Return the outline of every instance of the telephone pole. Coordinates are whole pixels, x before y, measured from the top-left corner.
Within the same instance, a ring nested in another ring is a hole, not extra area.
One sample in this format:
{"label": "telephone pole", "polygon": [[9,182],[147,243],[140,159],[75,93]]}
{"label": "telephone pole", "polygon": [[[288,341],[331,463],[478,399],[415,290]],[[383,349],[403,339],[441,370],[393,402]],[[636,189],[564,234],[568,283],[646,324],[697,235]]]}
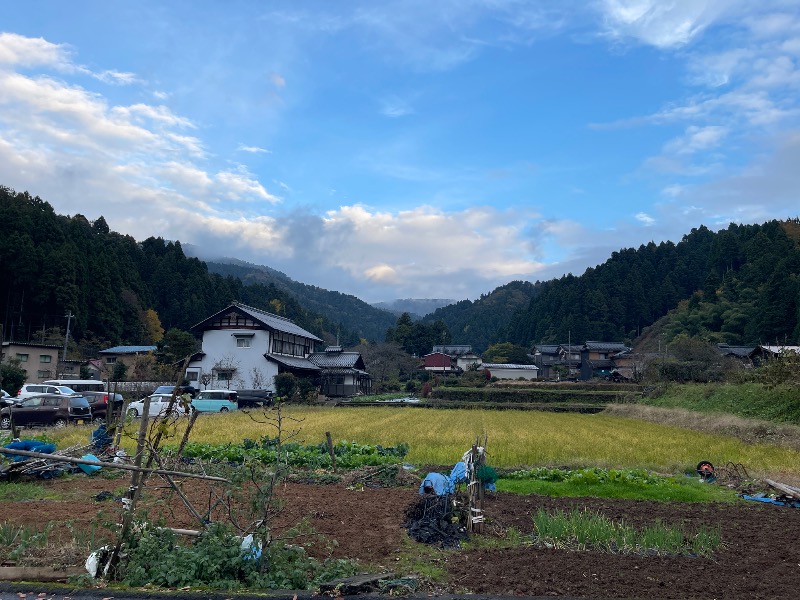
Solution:
{"label": "telephone pole", "polygon": [[65,365],[67,358],[67,348],[70,330],[71,319],[73,315],[69,310],[66,316],[68,319],[64,344],[62,360],[62,376],[67,365]]}

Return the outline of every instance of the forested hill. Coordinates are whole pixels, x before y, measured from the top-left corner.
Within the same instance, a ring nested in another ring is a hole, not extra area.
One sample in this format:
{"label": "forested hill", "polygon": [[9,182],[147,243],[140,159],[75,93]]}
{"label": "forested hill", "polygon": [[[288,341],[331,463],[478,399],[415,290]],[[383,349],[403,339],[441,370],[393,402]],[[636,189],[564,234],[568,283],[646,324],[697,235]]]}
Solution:
{"label": "forested hill", "polygon": [[[535,343],[561,343],[567,340],[634,340],[642,329],[668,314],[666,328],[670,337],[682,332],[729,344],[798,343],[800,334],[800,220],[793,219],[756,225],[733,225],[715,234],[703,226],[694,229],[678,243],[649,244],[616,252],[604,263],[580,276],[570,275],[532,285],[530,303],[519,309],[519,298],[504,287],[472,303],[467,301],[438,310],[428,318],[442,320],[449,327],[454,343],[471,343],[483,348],[486,341],[509,341],[525,346]],[[503,306],[502,297],[510,300]]]}
{"label": "forested hill", "polygon": [[[279,271],[266,267],[235,260],[223,262],[207,261],[209,271],[225,276],[233,276],[248,284],[272,285],[293,297],[307,309],[323,316],[331,323],[341,325],[341,332],[350,331],[369,341],[383,341],[388,329],[395,324],[397,317],[387,311],[376,308],[354,296],[309,285],[295,281]],[[347,340],[341,339],[341,343],[357,344],[359,340]]]}
{"label": "forested hill", "polygon": [[520,281],[514,281],[495,289],[490,293],[482,296],[476,301],[465,300],[440,308],[423,318],[424,323],[433,323],[440,320],[444,322],[450,332],[453,344],[470,344],[477,352],[481,352],[494,342],[506,341],[506,332],[511,318],[515,313],[526,309],[537,292],[539,284]]}
{"label": "forested hill", "polygon": [[131,237],[112,232],[102,217],[91,223],[83,215],[57,216],[50,204],[39,198],[0,187],[0,319],[6,340],[41,341],[52,328],[65,329],[67,313],[72,313],[71,333],[85,354],[92,355],[99,349],[119,344],[153,344],[153,317],[157,317],[164,329],[177,328],[186,330],[235,300],[285,316],[322,338],[332,342],[339,332],[347,345],[358,343],[359,332],[342,330],[339,325],[305,308],[290,294],[274,285],[258,283],[246,284],[236,277],[210,273],[205,263],[185,255],[180,243],[151,237],[139,243]]}

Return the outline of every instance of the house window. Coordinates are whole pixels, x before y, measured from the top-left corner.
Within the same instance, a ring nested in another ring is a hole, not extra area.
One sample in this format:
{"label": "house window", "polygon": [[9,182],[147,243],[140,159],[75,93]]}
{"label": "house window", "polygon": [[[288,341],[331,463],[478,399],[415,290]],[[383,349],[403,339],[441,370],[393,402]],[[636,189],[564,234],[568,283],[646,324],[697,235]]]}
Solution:
{"label": "house window", "polygon": [[116,363],[117,358],[115,357],[106,357],[105,360],[106,364],[112,364]]}
{"label": "house window", "polygon": [[221,370],[217,372],[217,377],[218,381],[231,381],[233,378],[234,370]]}
{"label": "house window", "polygon": [[17,360],[21,362],[27,362],[29,357],[29,354],[25,353],[17,353],[16,356]]}
{"label": "house window", "polygon": [[198,372],[194,371],[187,371],[186,376],[187,381],[197,381],[198,379]]}
{"label": "house window", "polygon": [[37,373],[37,377],[41,379],[47,379],[52,377],[52,371],[50,370],[38,370]]}
{"label": "house window", "polygon": [[52,356],[50,355],[40,355],[40,363],[50,363],[52,360]]}
{"label": "house window", "polygon": [[236,336],[236,344],[237,348],[247,348],[251,347],[251,343],[252,337]]}

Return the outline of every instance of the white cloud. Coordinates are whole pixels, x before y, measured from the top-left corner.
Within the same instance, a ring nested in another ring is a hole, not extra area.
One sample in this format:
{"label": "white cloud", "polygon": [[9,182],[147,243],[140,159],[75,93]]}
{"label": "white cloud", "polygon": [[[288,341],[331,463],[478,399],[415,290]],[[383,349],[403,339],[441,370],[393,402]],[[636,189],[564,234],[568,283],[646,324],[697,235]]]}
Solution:
{"label": "white cloud", "polygon": [[220,171],[214,177],[217,184],[219,194],[227,199],[237,201],[243,201],[264,200],[271,203],[280,202],[279,198],[267,192],[258,180],[249,173],[245,167],[239,166],[236,171]]}
{"label": "white cloud", "polygon": [[715,126],[709,126],[703,127],[693,126],[689,126],[681,137],[669,141],[665,146],[665,151],[672,154],[685,155],[692,154],[714,148],[720,145],[728,132],[727,127]]}
{"label": "white cloud", "polygon": [[601,10],[605,20],[605,34],[614,39],[632,38],[659,48],[669,48],[682,46],[690,42],[725,12],[733,10],[738,2],[731,0],[723,3],[716,0],[672,0],[668,2],[661,0],[604,0],[601,5]]}
{"label": "white cloud", "polygon": [[237,151],[245,152],[250,153],[265,153],[270,154],[273,153],[269,150],[261,147],[242,144],[238,144]]}
{"label": "white cloud", "polygon": [[653,225],[656,221],[653,217],[648,214],[643,212],[640,212],[635,215],[635,219],[641,223],[645,226],[649,226]]}
{"label": "white cloud", "polygon": [[73,69],[70,59],[70,53],[65,46],[51,43],[42,38],[31,38],[13,33],[3,32],[0,36],[0,64],[23,67],[47,66]]}

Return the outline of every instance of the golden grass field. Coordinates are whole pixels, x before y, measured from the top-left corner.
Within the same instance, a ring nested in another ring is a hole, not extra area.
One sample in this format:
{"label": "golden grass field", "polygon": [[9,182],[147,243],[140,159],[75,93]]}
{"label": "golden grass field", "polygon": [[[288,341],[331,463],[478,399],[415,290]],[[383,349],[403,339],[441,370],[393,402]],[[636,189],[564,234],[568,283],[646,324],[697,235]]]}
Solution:
{"label": "golden grass field", "polygon": [[[351,441],[389,446],[405,441],[411,447],[406,461],[418,465],[453,465],[478,437],[488,436],[487,449],[489,464],[497,468],[524,466],[596,466],[620,468],[645,468],[664,473],[692,471],[700,460],[708,460],[721,467],[729,462],[743,464],[752,476],[797,480],[800,476],[800,452],[767,444],[749,444],[729,436],[705,433],[618,416],[505,410],[434,410],[410,407],[364,408],[290,407],[282,409],[284,434],[297,432],[292,441],[314,445],[325,440],[325,433],[330,432],[334,441]],[[204,415],[198,418],[191,436],[191,441],[217,443],[238,443],[246,438],[257,440],[263,436],[276,436],[275,426],[265,421],[264,411],[238,412],[221,415]],[[84,443],[88,438],[90,428],[68,428],[49,432],[61,448]],[[132,451],[138,424],[137,420],[128,423],[121,445]],[[273,409],[265,414],[273,417],[278,413]],[[176,438],[165,443],[178,443]]]}

